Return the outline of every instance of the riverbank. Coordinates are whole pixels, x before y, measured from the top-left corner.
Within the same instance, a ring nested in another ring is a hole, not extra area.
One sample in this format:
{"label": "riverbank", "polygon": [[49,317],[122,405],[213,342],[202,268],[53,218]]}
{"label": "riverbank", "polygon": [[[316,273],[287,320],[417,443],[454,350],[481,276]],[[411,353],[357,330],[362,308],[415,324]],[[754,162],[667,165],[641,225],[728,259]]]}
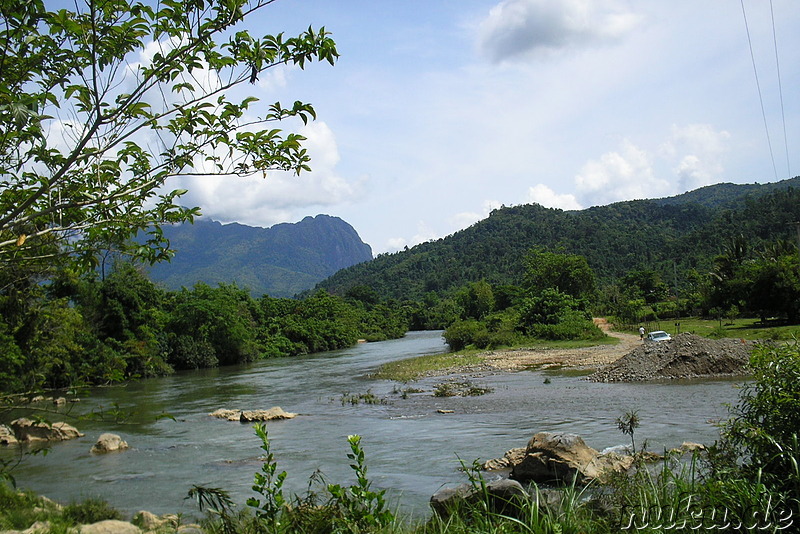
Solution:
{"label": "riverbank", "polygon": [[596,370],[613,363],[642,345],[640,338],[634,335],[612,331],[611,326],[605,319],[597,318],[595,322],[611,339],[607,342],[581,346],[559,346],[556,342],[552,345],[532,347],[520,347],[479,352],[445,353],[392,362],[381,367],[372,377],[406,382],[424,378],[458,375],[474,375],[490,373],[502,373],[536,369],[553,369]]}

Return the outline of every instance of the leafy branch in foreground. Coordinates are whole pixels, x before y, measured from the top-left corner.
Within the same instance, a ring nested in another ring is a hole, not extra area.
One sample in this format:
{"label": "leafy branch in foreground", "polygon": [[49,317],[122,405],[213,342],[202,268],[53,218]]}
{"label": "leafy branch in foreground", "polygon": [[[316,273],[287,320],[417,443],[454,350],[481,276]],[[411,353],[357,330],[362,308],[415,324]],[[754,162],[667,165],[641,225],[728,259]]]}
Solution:
{"label": "leafy branch in foreground", "polygon": [[128,238],[145,229],[149,236],[145,245],[129,245],[125,251],[152,263],[170,256],[159,225],[192,220],[199,210],[177,204],[185,189],[164,190],[169,178],[185,175],[248,175],[275,170],[298,172],[308,169],[309,156],[302,146],[303,137],[268,125],[294,117],[306,122],[316,117],[313,106],[299,101],[287,107],[275,102],[260,116],[253,115],[256,98],[229,101],[230,89],[255,81],[262,72],[285,63],[303,67],[315,59],[333,64],[339,54],[326,29],[309,29],[294,38],[271,34],[258,38],[235,27],[251,14],[275,0],[201,0],[158,4],[118,0],[108,2],[76,1],[73,10],[50,11],[43,0],[2,2],[0,14],[4,23],[0,29],[0,151],[0,258],[5,264],[51,264],[58,259],[70,259],[86,270],[94,266],[97,251],[110,246],[122,248]]}

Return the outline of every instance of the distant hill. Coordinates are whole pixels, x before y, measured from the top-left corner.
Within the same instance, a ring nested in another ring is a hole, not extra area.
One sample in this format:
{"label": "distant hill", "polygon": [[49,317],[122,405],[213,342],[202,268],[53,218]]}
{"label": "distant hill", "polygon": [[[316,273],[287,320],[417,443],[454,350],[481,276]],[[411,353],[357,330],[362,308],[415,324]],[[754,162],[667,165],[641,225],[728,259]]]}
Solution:
{"label": "distant hill", "polygon": [[149,269],[151,279],[171,289],[193,286],[196,282],[204,282],[210,285],[233,282],[257,296],[264,294],[274,297],[290,297],[314,287],[317,283],[341,269],[373,259],[370,246],[364,243],[354,229],[342,219],[325,215],[316,215],[295,223],[279,224],[269,228],[252,227],[236,223],[224,224],[200,217],[195,223],[164,227],[164,233],[176,253],[171,262],[157,264]]}
{"label": "distant hill", "polygon": [[777,238],[795,241],[795,221],[800,220],[800,181],[800,177],[771,184],[717,184],[665,199],[627,201],[575,211],[552,209],[535,204],[506,207],[495,210],[484,220],[445,238],[421,244],[402,252],[380,255],[372,261],[344,269],[317,285],[333,293],[342,294],[355,286],[369,286],[382,297],[418,300],[430,291],[445,294],[472,281],[485,280],[494,284],[518,284],[523,268],[522,259],[532,247],[540,246],[585,256],[601,283],[614,281],[631,270],[654,269],[671,285],[681,286],[691,272],[706,274],[713,259],[733,237],[740,234],[749,238],[754,246]]}

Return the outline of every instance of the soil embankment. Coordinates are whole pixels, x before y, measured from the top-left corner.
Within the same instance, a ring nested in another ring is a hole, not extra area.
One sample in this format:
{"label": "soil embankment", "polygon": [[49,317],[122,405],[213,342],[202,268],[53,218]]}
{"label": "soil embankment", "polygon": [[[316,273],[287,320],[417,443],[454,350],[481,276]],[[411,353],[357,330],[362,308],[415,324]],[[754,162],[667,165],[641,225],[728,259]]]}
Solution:
{"label": "soil embankment", "polygon": [[640,381],[664,379],[679,379],[739,376],[748,374],[749,358],[755,343],[744,340],[734,339],[709,339],[687,333],[677,335],[672,340],[653,343],[644,343],[612,364],[589,376],[588,379],[596,382]]}
{"label": "soil embankment", "polygon": [[670,341],[644,344],[637,335],[613,332],[605,319],[595,319],[595,323],[610,336],[618,338],[620,343],[570,349],[528,348],[497,350],[484,353],[480,364],[437,371],[427,375],[439,375],[494,372],[511,372],[534,368],[545,369],[549,368],[598,369],[589,379],[600,382],[633,381],[687,378],[703,378],[747,375],[747,367],[754,343],[737,339],[712,340],[691,334],[680,334]]}

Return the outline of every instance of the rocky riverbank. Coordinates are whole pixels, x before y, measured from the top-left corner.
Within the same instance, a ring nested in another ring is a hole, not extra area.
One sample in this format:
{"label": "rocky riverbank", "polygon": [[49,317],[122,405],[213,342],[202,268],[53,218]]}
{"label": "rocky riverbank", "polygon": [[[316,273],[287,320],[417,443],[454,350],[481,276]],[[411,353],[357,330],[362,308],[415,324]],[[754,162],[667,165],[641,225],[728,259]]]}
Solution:
{"label": "rocky riverbank", "polygon": [[642,344],[618,360],[589,376],[589,380],[600,382],[617,382],[642,381],[666,379],[683,379],[706,378],[747,375],[750,355],[756,343],[741,339],[710,339],[683,332],[669,341]]}

